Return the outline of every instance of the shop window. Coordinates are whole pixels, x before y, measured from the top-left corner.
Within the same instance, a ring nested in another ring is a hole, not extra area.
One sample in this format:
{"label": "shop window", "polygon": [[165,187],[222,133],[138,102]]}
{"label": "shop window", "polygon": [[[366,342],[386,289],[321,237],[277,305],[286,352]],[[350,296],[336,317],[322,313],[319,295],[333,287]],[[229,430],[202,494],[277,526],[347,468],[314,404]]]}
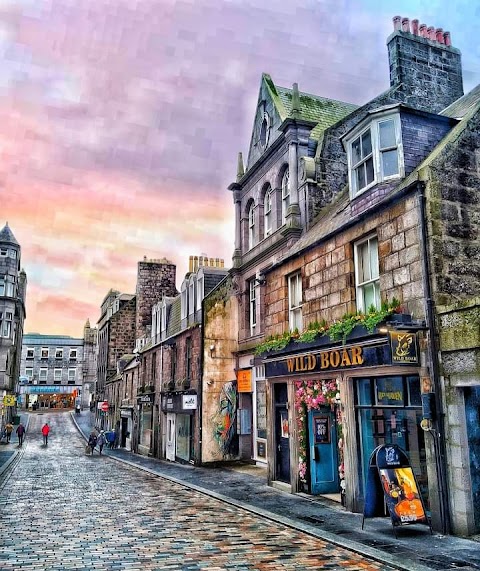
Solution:
{"label": "shop window", "polygon": [[378,240],[376,236],[371,236],[355,244],[355,262],[356,292],[357,310],[367,312],[372,306],[376,309],[380,309],[380,287],[379,272],[378,249]]}

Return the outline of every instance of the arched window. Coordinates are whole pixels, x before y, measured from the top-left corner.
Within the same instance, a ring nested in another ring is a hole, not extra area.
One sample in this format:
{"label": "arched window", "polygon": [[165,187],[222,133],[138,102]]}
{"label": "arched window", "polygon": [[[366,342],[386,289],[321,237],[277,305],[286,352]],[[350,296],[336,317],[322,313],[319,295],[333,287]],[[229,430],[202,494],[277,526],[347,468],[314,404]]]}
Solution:
{"label": "arched window", "polygon": [[269,186],[265,194],[264,205],[264,229],[265,237],[269,236],[273,230],[273,226],[272,203],[272,190]]}
{"label": "arched window", "polygon": [[248,243],[249,249],[253,248],[254,244],[255,234],[255,206],[253,202],[251,203],[248,213],[249,237],[249,241]]}
{"label": "arched window", "polygon": [[286,217],[288,208],[290,204],[290,188],[289,173],[289,169],[287,168],[284,173],[282,179],[282,224],[286,223]]}

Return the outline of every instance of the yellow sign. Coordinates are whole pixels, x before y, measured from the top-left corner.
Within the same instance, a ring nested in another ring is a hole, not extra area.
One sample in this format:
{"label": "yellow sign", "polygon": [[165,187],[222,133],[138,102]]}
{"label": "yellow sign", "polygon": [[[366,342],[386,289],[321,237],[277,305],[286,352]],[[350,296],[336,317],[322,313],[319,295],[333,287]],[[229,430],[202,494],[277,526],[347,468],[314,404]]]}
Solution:
{"label": "yellow sign", "polygon": [[16,402],[16,399],[14,395],[5,395],[3,398],[3,405],[6,406],[15,406]]}
{"label": "yellow sign", "polygon": [[390,338],[392,357],[392,363],[417,364],[418,362],[417,338],[416,333],[395,331],[390,331]]}
{"label": "yellow sign", "polygon": [[324,369],[344,367],[349,367],[363,364],[364,360],[362,353],[362,347],[358,346],[354,346],[347,348],[337,349],[319,352],[318,354],[311,354],[287,359],[288,373],[297,372],[313,371],[319,365],[319,369]]}
{"label": "yellow sign", "polygon": [[241,370],[237,371],[237,382],[238,392],[252,392],[252,388],[251,369]]}

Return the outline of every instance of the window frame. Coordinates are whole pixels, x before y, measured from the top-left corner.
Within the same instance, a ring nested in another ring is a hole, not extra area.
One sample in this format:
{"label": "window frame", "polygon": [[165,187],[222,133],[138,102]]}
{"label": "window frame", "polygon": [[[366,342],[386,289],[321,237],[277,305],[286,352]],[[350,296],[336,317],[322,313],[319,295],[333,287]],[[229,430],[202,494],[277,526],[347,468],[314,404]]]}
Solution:
{"label": "window frame", "polygon": [[56,347],[55,352],[55,359],[63,359],[63,347]]}
{"label": "window frame", "polygon": [[26,350],[26,359],[34,359],[35,357],[35,347],[27,347]]}
{"label": "window frame", "polygon": [[255,203],[252,201],[248,210],[248,250],[252,249],[255,245]]}
{"label": "window frame", "polygon": [[[358,311],[367,312],[369,307],[366,306],[365,297],[365,288],[373,284],[376,308],[380,309],[381,305],[380,288],[380,282],[378,236],[375,234],[371,234],[354,243],[354,257],[355,279],[356,304]],[[359,281],[364,278],[363,263],[364,257],[359,251],[367,244],[367,253],[369,266],[370,278]],[[371,265],[372,259],[370,245],[375,241],[376,243],[376,275],[372,276],[372,269]]]}
{"label": "window frame", "polygon": [[40,357],[42,359],[48,359],[49,357],[49,347],[43,347],[41,348]]}
{"label": "window frame", "polygon": [[[68,368],[67,379],[69,381],[75,381],[77,376],[77,369],[75,368]],[[71,375],[73,372],[73,376]]]}
{"label": "window frame", "polygon": [[25,367],[25,375],[29,380],[33,379],[34,371],[33,367]]}
{"label": "window frame", "polygon": [[190,385],[192,378],[192,337],[190,336],[185,338],[185,375],[186,383]]}
{"label": "window frame", "polygon": [[281,186],[282,198],[282,225],[286,223],[287,212],[290,205],[291,190],[290,185],[290,180],[289,167],[287,167],[284,172],[282,176]]}
{"label": "window frame", "polygon": [[[294,332],[296,328],[300,333],[303,328],[303,314],[302,310],[303,302],[302,303],[303,295],[303,287],[301,270],[287,276],[288,296],[288,316],[289,330]],[[293,299],[294,293],[298,294],[298,299]]]}
{"label": "window frame", "polygon": [[196,288],[196,310],[199,311],[201,310],[203,298],[204,298],[204,276],[202,275],[197,275]]}
{"label": "window frame", "polygon": [[78,358],[78,352],[77,348],[70,348],[69,353],[69,360],[77,360]]}
{"label": "window frame", "polygon": [[[404,164],[403,147],[400,113],[397,112],[393,113],[389,111],[369,118],[368,123],[364,121],[351,132],[345,140],[345,145],[347,150],[348,170],[350,193],[351,199],[358,197],[369,189],[377,184],[387,181],[402,178],[405,170]],[[369,131],[370,132],[371,144],[372,149],[370,154],[353,163],[353,144]],[[358,167],[365,164],[370,156],[372,157],[373,167],[373,180],[361,188],[357,188],[355,173]],[[380,124],[385,123],[393,120],[395,144],[382,148],[380,146]],[[395,149],[397,152],[397,160],[398,172],[391,175],[384,175],[382,158],[383,154]]]}
{"label": "window frame", "polygon": [[264,203],[264,236],[267,237],[272,234],[273,230],[273,223],[272,225],[273,219],[272,212],[273,192],[271,186],[269,186],[265,194]]}
{"label": "window frame", "polygon": [[251,336],[255,335],[256,331],[257,323],[257,305],[258,301],[257,299],[258,285],[255,278],[253,278],[248,281],[249,303],[249,328]]}
{"label": "window frame", "polygon": [[13,326],[13,312],[5,311],[3,315],[3,318],[0,324],[1,325],[0,336],[4,338],[9,338],[12,336]]}
{"label": "window frame", "polygon": [[39,370],[39,381],[47,381],[48,377],[48,368],[42,367]]}
{"label": "window frame", "polygon": [[62,369],[60,368],[54,368],[53,377],[54,381],[62,381]]}
{"label": "window frame", "polygon": [[189,316],[194,314],[195,312],[195,302],[196,284],[194,279],[193,278],[189,280],[188,287],[188,314]]}

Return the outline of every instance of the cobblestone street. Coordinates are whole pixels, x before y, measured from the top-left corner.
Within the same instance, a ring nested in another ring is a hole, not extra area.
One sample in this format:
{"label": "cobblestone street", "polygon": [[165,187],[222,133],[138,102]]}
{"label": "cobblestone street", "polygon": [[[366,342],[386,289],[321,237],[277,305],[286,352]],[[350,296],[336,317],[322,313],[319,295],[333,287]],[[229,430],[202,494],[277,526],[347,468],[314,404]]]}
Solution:
{"label": "cobblestone street", "polygon": [[[3,536],[0,564],[1,570],[55,570],[72,569],[101,570],[146,570],[175,569],[181,570],[314,569],[389,569],[386,565],[366,560],[361,556],[244,511],[172,482],[155,477],[97,454],[92,457],[84,455],[84,442],[79,436],[67,412],[31,416],[24,449],[14,470],[2,485],[1,502]],[[52,426],[48,446],[43,446],[40,428],[47,421]]]}

